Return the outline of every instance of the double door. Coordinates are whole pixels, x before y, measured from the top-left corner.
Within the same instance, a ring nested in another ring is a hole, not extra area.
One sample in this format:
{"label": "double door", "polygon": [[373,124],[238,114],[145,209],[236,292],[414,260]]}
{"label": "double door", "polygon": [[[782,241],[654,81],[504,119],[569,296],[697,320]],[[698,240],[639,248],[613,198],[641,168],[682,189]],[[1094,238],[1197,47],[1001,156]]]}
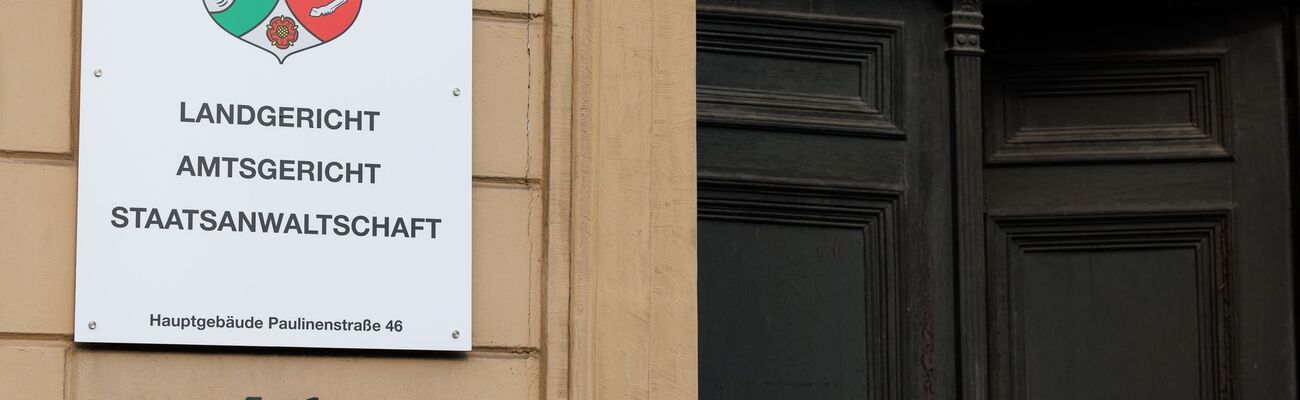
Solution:
{"label": "double door", "polygon": [[700,397],[704,399],[810,399],[929,398],[1006,399],[1295,398],[1296,367],[1292,267],[1291,132],[1295,124],[1294,18],[1284,6],[1228,6],[1119,3],[1091,8],[1016,2],[813,0],[701,0],[698,13]]}

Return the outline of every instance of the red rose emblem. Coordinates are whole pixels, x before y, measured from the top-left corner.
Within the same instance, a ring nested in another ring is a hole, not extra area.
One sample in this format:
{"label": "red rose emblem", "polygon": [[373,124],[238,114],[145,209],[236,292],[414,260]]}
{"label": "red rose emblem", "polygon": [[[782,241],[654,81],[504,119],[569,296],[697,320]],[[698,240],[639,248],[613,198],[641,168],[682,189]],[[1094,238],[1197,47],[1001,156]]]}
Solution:
{"label": "red rose emblem", "polygon": [[282,49],[286,49],[293,45],[298,38],[298,27],[294,20],[286,16],[279,16],[272,19],[267,27],[267,37],[275,47]]}

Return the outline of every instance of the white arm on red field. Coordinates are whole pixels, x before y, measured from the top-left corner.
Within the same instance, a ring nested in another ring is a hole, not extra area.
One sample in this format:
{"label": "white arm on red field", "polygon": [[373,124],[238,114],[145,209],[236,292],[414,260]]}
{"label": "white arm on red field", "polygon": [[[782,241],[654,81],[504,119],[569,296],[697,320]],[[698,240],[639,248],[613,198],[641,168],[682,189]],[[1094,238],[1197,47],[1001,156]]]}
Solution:
{"label": "white arm on red field", "polygon": [[313,17],[319,17],[329,15],[335,12],[337,8],[344,4],[348,0],[334,0],[329,3],[323,6],[310,9],[310,15]]}
{"label": "white arm on red field", "polygon": [[216,13],[224,11],[228,8],[233,4],[234,0],[204,0],[205,5],[210,13]]}

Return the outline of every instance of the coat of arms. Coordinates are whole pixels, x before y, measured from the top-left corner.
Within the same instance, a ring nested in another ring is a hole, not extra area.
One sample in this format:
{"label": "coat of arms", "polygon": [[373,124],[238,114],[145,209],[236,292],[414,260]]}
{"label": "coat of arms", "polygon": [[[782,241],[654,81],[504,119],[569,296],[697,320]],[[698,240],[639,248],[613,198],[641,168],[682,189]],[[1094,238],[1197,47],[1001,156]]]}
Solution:
{"label": "coat of arms", "polygon": [[282,63],[291,55],[329,42],[339,37],[351,27],[359,14],[362,0],[204,0],[205,5],[213,20],[228,33],[273,55]]}

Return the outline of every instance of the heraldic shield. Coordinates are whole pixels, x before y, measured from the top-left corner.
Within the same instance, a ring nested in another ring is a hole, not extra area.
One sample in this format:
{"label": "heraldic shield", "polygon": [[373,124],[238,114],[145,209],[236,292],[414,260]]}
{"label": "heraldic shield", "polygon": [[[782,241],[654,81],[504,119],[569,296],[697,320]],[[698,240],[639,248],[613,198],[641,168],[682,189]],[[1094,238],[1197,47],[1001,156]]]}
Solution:
{"label": "heraldic shield", "polygon": [[214,21],[228,33],[273,55],[282,63],[293,54],[328,43],[344,34],[354,23],[359,14],[362,0],[202,0]]}

